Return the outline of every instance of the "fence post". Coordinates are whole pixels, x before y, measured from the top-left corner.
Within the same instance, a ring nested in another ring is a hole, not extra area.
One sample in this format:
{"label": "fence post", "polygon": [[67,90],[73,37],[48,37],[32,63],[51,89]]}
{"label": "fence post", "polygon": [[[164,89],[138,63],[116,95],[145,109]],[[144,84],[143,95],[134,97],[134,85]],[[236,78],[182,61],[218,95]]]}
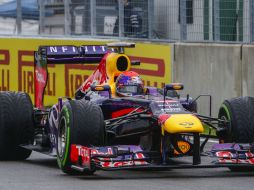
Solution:
{"label": "fence post", "polygon": [[21,34],[22,30],[22,7],[21,0],[16,0],[17,5],[17,9],[16,12],[17,10],[16,15],[17,13],[16,22],[17,30],[17,34]]}
{"label": "fence post", "polygon": [[90,23],[90,25],[91,35],[94,36],[96,35],[96,0],[90,0],[90,20],[91,18]]}
{"label": "fence post", "polygon": [[153,35],[153,29],[154,19],[153,21],[154,15],[154,0],[148,0],[148,38],[151,39],[152,39]]}
{"label": "fence post", "polygon": [[214,40],[216,41],[220,41],[220,3],[219,1],[221,0],[214,0],[213,10],[214,14]]}
{"label": "fence post", "polygon": [[39,0],[39,12],[40,10],[39,17],[39,34],[43,34],[44,32],[44,28],[45,28],[44,24],[45,18],[45,1],[43,0]]}
{"label": "fence post", "polygon": [[250,36],[249,41],[251,44],[254,40],[254,31],[253,29],[254,25],[254,14],[253,7],[254,9],[254,4],[253,0],[249,0],[249,34]]}
{"label": "fence post", "polygon": [[186,11],[186,1],[188,0],[180,0],[180,40],[182,41],[187,40],[187,26]]}
{"label": "fence post", "polygon": [[71,34],[70,29],[70,1],[68,0],[64,0],[64,11],[65,21],[64,23],[65,35],[69,35]]}
{"label": "fence post", "polygon": [[118,3],[118,22],[119,20],[118,24],[119,32],[118,30],[119,34],[119,37],[123,37],[125,32],[124,29],[124,15],[125,17],[124,12],[124,6],[123,2],[119,0]]}
{"label": "fence post", "polygon": [[213,0],[209,0],[209,41],[213,41],[213,26],[214,28],[213,22],[214,18],[213,17]]}

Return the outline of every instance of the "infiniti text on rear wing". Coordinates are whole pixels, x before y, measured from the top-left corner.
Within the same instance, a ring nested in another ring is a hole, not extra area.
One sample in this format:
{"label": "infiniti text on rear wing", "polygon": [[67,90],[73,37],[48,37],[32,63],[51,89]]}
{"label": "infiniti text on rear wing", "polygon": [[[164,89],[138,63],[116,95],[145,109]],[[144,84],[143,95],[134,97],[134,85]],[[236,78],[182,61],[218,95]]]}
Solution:
{"label": "infiniti text on rear wing", "polygon": [[108,48],[107,46],[100,46],[90,45],[88,46],[79,46],[81,47],[73,46],[40,46],[38,50],[35,54],[36,62],[40,62],[41,61],[46,62],[46,64],[64,64],[69,63],[69,64],[73,63],[74,64],[81,63],[85,64],[85,63],[89,64],[90,63],[99,63],[104,55],[109,52],[113,52],[116,50],[112,48]]}

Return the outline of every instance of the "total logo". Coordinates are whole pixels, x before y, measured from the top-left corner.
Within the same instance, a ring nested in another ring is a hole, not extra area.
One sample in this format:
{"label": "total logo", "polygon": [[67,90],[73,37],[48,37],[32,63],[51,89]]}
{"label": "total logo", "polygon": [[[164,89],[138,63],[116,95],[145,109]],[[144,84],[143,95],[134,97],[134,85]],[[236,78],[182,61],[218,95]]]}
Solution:
{"label": "total logo", "polygon": [[90,149],[85,147],[80,146],[76,146],[76,147],[78,150],[78,155],[83,157],[86,158],[90,157]]}

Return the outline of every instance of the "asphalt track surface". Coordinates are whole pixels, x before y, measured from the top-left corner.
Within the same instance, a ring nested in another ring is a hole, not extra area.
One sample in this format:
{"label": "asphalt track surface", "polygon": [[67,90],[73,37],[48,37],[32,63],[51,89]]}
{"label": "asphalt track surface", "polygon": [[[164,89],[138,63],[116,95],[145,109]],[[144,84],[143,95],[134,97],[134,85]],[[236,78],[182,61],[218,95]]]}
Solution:
{"label": "asphalt track surface", "polygon": [[197,190],[201,189],[222,190],[251,190],[254,186],[254,172],[246,173],[237,173],[229,171],[227,168],[205,169],[185,169],[165,171],[115,171],[111,172],[101,171],[96,172],[94,176],[69,176],[61,172],[58,168],[55,158],[54,158],[34,152],[28,160],[24,161],[18,161],[0,162],[0,190],[48,190],[91,190],[89,189],[96,190],[145,190],[149,189],[158,190],[162,189],[173,190]]}

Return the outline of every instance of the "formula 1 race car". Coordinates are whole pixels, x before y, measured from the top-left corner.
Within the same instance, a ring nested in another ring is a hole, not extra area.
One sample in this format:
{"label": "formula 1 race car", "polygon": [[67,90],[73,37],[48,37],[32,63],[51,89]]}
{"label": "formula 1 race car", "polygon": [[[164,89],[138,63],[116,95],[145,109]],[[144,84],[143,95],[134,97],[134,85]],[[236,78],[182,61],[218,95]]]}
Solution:
{"label": "formula 1 race car", "polygon": [[[177,83],[168,84],[162,89],[144,86],[141,77],[135,72],[130,70],[132,65],[140,65],[139,61],[130,61],[129,57],[124,54],[124,48],[133,48],[136,44],[128,43],[113,43],[106,46],[40,46],[35,55],[35,105],[34,107],[28,94],[21,92],[0,92],[0,160],[22,160],[28,158],[33,150],[38,152],[57,157],[57,162],[62,171],[69,174],[77,173],[92,174],[97,170],[146,169],[199,168],[227,167],[233,170],[254,169],[254,118],[254,97],[240,97],[224,101],[220,109],[218,119],[210,116],[202,116],[197,113],[197,99],[193,99],[188,96],[182,99],[177,92],[185,87],[181,84]],[[97,68],[76,91],[74,100],[68,97],[60,97],[57,103],[50,108],[44,108],[43,103],[44,90],[47,83],[47,64],[98,64]],[[219,143],[214,144],[211,150],[204,152],[204,147],[211,135],[203,135],[204,127],[216,130]],[[210,157],[212,161],[208,163],[201,162],[201,154]],[[192,158],[186,161],[182,161],[181,158]],[[203,136],[205,137],[203,142],[199,139]]]}

